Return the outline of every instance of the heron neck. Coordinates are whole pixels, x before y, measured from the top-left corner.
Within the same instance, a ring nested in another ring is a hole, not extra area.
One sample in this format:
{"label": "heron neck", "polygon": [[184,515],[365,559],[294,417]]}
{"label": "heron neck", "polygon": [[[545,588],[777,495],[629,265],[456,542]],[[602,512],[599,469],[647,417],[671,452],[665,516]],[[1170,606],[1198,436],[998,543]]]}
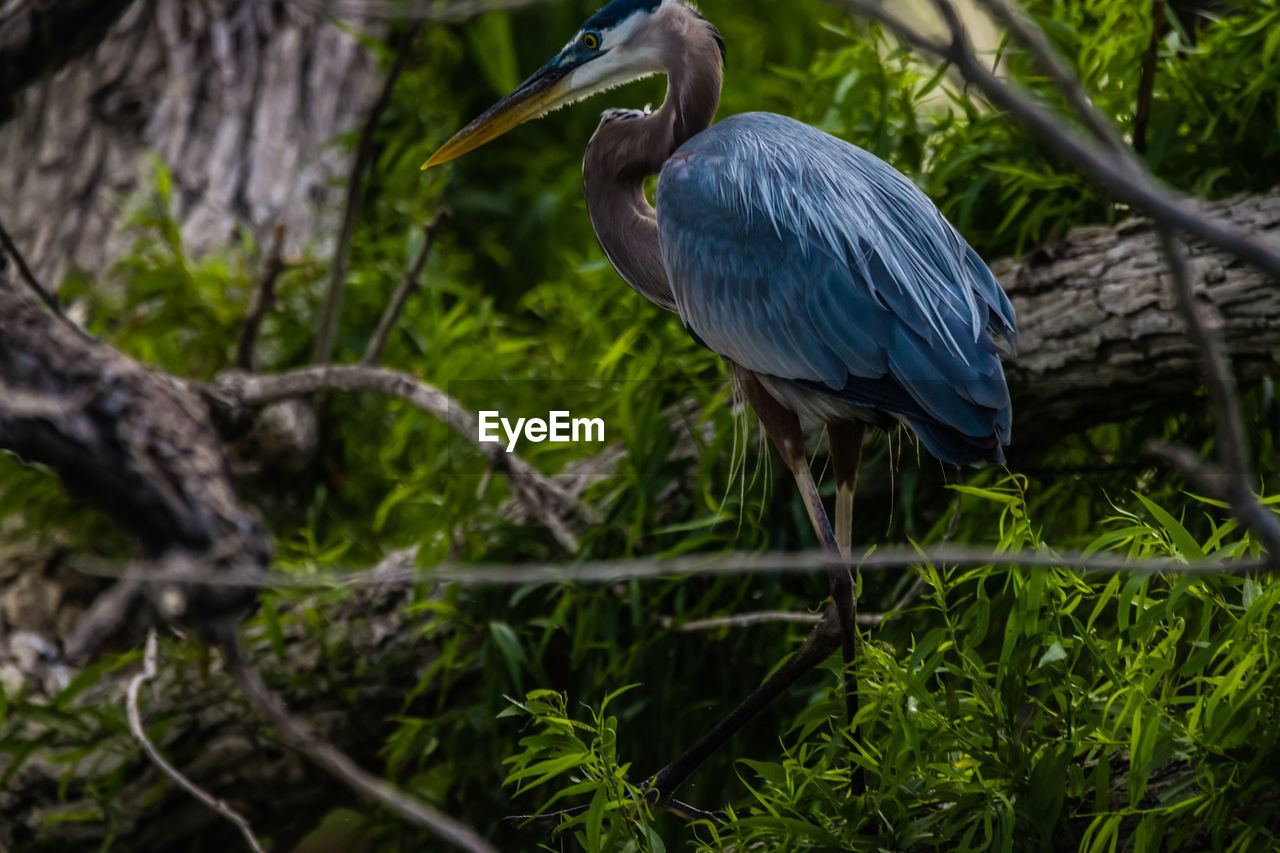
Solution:
{"label": "heron neck", "polygon": [[668,82],[667,96],[659,110],[646,114],[629,111],[608,111],[587,147],[584,163],[584,188],[589,215],[601,245],[613,266],[634,290],[661,307],[675,311],[674,299],[661,256],[656,212],[644,193],[644,179],[658,173],[664,163],[682,143],[711,125],[718,104],[722,82],[722,56],[716,31],[709,23],[680,4],[672,4],[673,14],[665,22],[673,36],[664,42],[675,47],[664,59]]}

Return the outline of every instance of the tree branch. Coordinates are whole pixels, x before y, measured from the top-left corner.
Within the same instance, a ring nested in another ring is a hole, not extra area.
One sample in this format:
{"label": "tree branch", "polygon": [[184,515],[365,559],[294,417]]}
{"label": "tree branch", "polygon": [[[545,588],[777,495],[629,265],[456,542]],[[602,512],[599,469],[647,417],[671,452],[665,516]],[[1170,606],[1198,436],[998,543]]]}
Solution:
{"label": "tree branch", "polygon": [[[0,346],[0,440],[0,447],[55,470],[70,492],[83,495],[107,511],[140,539],[151,557],[177,563],[186,555],[199,555],[203,565],[265,568],[271,553],[270,541],[258,520],[240,507],[232,488],[226,457],[201,403],[180,384],[133,361],[40,309],[4,276],[0,274],[0,317],[5,317]],[[198,598],[180,603],[167,599],[168,614],[203,620],[221,619],[245,606],[244,595],[225,596],[190,590]],[[126,586],[94,612],[83,639],[99,640],[123,623],[138,601],[139,590]],[[73,655],[91,650],[72,648]]]}
{"label": "tree branch", "polygon": [[480,443],[477,422],[467,409],[443,392],[405,373],[363,366],[328,366],[306,368],[276,375],[223,374],[211,388],[205,388],[206,397],[218,404],[231,407],[256,406],[290,398],[331,391],[344,392],[370,391],[400,398],[445,422],[483,454],[494,468],[507,476],[512,487],[531,513],[550,529],[563,546],[572,553],[577,550],[577,539],[562,520],[562,516],[572,516],[588,523],[594,523],[595,514],[574,496],[513,453],[507,453],[498,443]]}
{"label": "tree branch", "polygon": [[263,853],[263,850],[247,820],[223,801],[213,797],[195,784],[170,764],[158,751],[147,736],[138,707],[138,694],[142,685],[156,676],[157,639],[154,628],[148,632],[143,659],[143,670],[131,680],[127,688],[126,709],[131,732],[151,762],[166,776],[203,804],[235,825],[252,851]]}
{"label": "tree branch", "polygon": [[228,632],[221,644],[227,663],[228,670],[255,711],[278,731],[289,744],[355,792],[370,799],[406,820],[429,830],[460,849],[476,853],[498,853],[473,831],[433,807],[414,799],[361,769],[331,744],[318,738],[300,721],[288,712],[280,700],[268,691],[257,672],[249,665],[234,634]]}
{"label": "tree branch", "polygon": [[390,101],[393,90],[405,66],[411,45],[422,24],[418,21],[411,25],[397,42],[394,59],[376,99],[370,108],[359,137],[347,182],[342,223],[335,247],[335,251],[311,360],[315,364],[324,364],[331,360],[338,330],[343,292],[350,256],[351,244],[362,198],[366,174],[373,158],[373,143],[378,124]]}
{"label": "tree branch", "polygon": [[448,210],[442,210],[423,228],[423,243],[392,297],[377,327],[366,348],[362,363],[367,366],[375,366],[381,359],[383,350],[409,298],[420,286],[420,276],[429,256],[439,230],[449,215]]}
{"label": "tree branch", "polygon": [[[1065,434],[1102,422],[1122,420],[1141,408],[1186,409],[1204,377],[1197,364],[1199,349],[1178,320],[1177,304],[1162,269],[1163,254],[1158,230],[1150,220],[1134,218],[1115,226],[1079,227],[1023,258],[999,260],[990,265],[1014,304],[1019,323],[1019,352],[1004,362],[1014,406],[1014,440],[1010,457],[1024,462]],[[1274,371],[1274,353],[1280,349],[1280,290],[1260,273],[1218,249],[1197,241],[1189,244],[1191,279],[1197,302],[1212,315],[1241,378],[1259,378]],[[1265,195],[1196,204],[1202,215],[1226,219],[1267,237],[1280,236],[1280,191]]]}
{"label": "tree branch", "polygon": [[282,572],[264,572],[251,575],[201,570],[197,566],[178,576],[149,562],[119,563],[79,560],[73,565],[87,574],[141,582],[164,579],[170,582],[225,587],[332,589],[410,585],[435,583],[468,586],[501,586],[549,583],[601,584],[678,577],[713,577],[765,573],[795,574],[819,572],[831,567],[850,566],[861,571],[897,571],[919,565],[944,565],[957,568],[986,566],[1028,569],[1063,568],[1089,575],[1121,573],[1145,575],[1228,575],[1278,570],[1269,558],[1205,559],[1161,558],[1133,559],[1119,554],[1070,552],[998,552],[979,546],[942,546],[928,548],[863,546],[867,555],[850,563],[826,551],[773,552],[737,552],[664,558],[642,557],[572,563],[469,564],[445,563],[418,568],[399,560],[394,564],[385,561],[373,569],[335,570],[305,575]]}
{"label": "tree branch", "polygon": [[1043,31],[1020,11],[1013,8],[1004,0],[977,0],[981,5],[1028,47],[1033,60],[1064,96],[1079,120],[1097,140],[1125,159],[1130,166],[1141,168],[1132,156],[1114,125],[1097,110],[1085,92],[1079,79],[1049,42]]}
{"label": "tree branch", "polygon": [[1164,448],[1166,458],[1181,459],[1184,471],[1191,472],[1202,484],[1214,486],[1213,494],[1227,502],[1235,514],[1255,535],[1275,561],[1280,561],[1280,523],[1273,512],[1260,504],[1252,490],[1253,475],[1243,419],[1234,376],[1219,335],[1202,317],[1196,305],[1185,252],[1172,228],[1165,226],[1160,229],[1161,242],[1171,271],[1171,285],[1180,311],[1183,315],[1200,354],[1200,362],[1209,392],[1215,419],[1220,470],[1213,477],[1186,465],[1182,454],[1172,452],[1172,448]]}
{"label": "tree branch", "polygon": [[61,305],[55,295],[42,285],[29,266],[1,221],[0,223],[0,249],[11,258],[17,267],[20,276],[30,289],[57,315],[61,318],[63,314]]}
{"label": "tree branch", "polygon": [[286,230],[283,223],[277,223],[273,230],[272,242],[266,254],[253,300],[247,314],[238,343],[235,363],[240,370],[251,372],[255,370],[255,351],[262,322],[275,299],[275,285],[285,266],[282,254]]}
{"label": "tree branch", "polygon": [[1038,28],[1017,17],[998,0],[981,1],[1023,35],[1033,56],[1065,93],[1085,124],[1101,136],[1101,145],[1086,140],[1027,93],[996,77],[980,62],[951,0],[931,0],[951,32],[951,42],[941,48],[869,0],[836,0],[886,24],[902,38],[955,64],[965,79],[977,86],[993,103],[1017,117],[1037,139],[1050,146],[1082,172],[1095,178],[1117,197],[1147,211],[1158,222],[1162,245],[1169,263],[1174,297],[1195,341],[1212,400],[1219,447],[1231,482],[1221,494],[1251,527],[1274,561],[1280,562],[1280,522],[1252,495],[1250,465],[1235,384],[1221,341],[1197,313],[1185,256],[1176,240],[1177,230],[1184,230],[1211,242],[1280,279],[1280,252],[1231,226],[1195,215],[1194,209],[1159,185],[1111,129],[1102,130],[1107,123],[1065,70]]}

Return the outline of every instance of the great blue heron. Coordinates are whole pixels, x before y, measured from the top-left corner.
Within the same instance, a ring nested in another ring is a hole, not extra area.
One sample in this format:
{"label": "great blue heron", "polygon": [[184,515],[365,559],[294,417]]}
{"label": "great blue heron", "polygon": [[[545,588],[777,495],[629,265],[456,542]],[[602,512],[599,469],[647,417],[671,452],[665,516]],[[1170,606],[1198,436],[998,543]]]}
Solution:
{"label": "great blue heron", "polygon": [[[724,45],[716,28],[683,0],[615,0],[593,15],[551,61],[444,144],[422,168],[445,162],[493,139],[518,124],[612,87],[660,72],[668,76],[667,96],[659,110],[607,110],[587,147],[583,171],[588,212],[600,243],[615,269],[639,294],[680,316],[695,341],[721,355],[794,476],[820,543],[850,559],[853,499],[865,425],[908,424],[931,455],[947,462],[1003,461],[1012,412],[996,341],[1015,336],[1013,307],[984,263],[916,186],[875,155],[792,119],[771,113],[747,113],[712,124],[722,86]],[[783,666],[708,734],[649,781],[661,801],[744,722],[839,645],[848,665],[856,654],[856,605],[850,571],[839,567],[829,577],[835,608]],[[812,425],[826,425],[836,489],[834,531],[806,462],[803,430]],[[656,210],[645,197],[644,180],[657,173]],[[856,706],[856,681],[845,682],[850,721]]]}

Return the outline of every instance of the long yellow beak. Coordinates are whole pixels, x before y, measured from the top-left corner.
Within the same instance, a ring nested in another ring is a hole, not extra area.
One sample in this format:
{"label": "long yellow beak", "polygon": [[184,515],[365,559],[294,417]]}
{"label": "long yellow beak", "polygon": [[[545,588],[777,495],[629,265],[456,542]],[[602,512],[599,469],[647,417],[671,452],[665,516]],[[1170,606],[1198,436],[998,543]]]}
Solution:
{"label": "long yellow beak", "polygon": [[542,68],[510,94],[491,107],[452,137],[421,166],[422,170],[447,162],[485,144],[525,121],[538,117],[570,100],[566,78],[569,72],[552,63]]}

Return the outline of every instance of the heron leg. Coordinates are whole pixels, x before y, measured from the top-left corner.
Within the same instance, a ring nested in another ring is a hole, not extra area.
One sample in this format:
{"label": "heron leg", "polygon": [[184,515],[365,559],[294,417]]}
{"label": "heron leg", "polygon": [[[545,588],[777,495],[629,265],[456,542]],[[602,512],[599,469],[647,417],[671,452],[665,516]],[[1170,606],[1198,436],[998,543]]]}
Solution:
{"label": "heron leg", "polygon": [[[837,481],[837,531],[833,531],[805,456],[802,429],[797,415],[773,398],[753,375],[739,368],[736,373],[740,386],[792,473],[818,539],[823,548],[842,555],[846,558],[850,557],[852,497],[860,462],[863,428],[860,422],[830,424],[833,466]],[[845,664],[845,693],[847,719],[852,726],[858,707],[857,679],[853,666],[857,651],[856,598],[851,572],[847,566],[832,566],[828,571],[829,585],[839,625],[843,660]],[[860,793],[862,787],[861,776],[855,768],[851,783],[855,793]]]}
{"label": "heron leg", "polygon": [[837,621],[830,612],[811,632],[799,649],[767,679],[747,696],[724,718],[683,753],[656,773],[648,782],[648,786],[657,793],[657,801],[670,796],[696,768],[729,739],[733,734],[790,687],[795,681],[818,665],[840,645],[841,637],[835,628]]}
{"label": "heron leg", "polygon": [[[862,454],[865,427],[859,420],[828,423],[828,433],[831,462],[836,484],[835,537],[839,551],[846,560],[852,560],[852,512]],[[846,708],[851,734],[859,703],[857,678],[852,667],[846,669],[845,688]],[[858,796],[866,787],[860,766],[855,763],[851,768],[850,786],[853,794]],[[848,633],[856,635],[857,606],[856,587],[850,590],[851,613]],[[846,663],[853,658],[851,652],[846,650],[845,657]]]}
{"label": "heron leg", "polygon": [[[738,368],[736,374],[740,387],[792,473],[818,539],[824,549],[847,556],[849,531],[845,533],[846,543],[842,550],[833,530],[805,456],[802,428],[798,416],[773,398],[750,372]],[[856,647],[856,606],[851,574],[847,566],[834,566],[828,572],[831,594],[839,616],[845,663],[854,661]],[[840,457],[844,472],[848,476],[847,454]],[[848,425],[836,424],[836,430],[845,430]],[[851,513],[852,491],[847,499]],[[850,704],[850,713],[856,710],[856,704]],[[860,460],[860,431],[857,445]],[[841,526],[851,529],[851,521]],[[856,463],[852,475],[856,482]],[[853,425],[853,429],[861,429],[860,425]]]}
{"label": "heron leg", "polygon": [[[845,547],[841,548],[833,531],[807,459],[804,452],[804,434],[796,414],[774,398],[749,371],[739,369],[736,376],[742,391],[760,419],[760,424],[773,440],[795,479],[814,531],[823,548],[848,556],[852,521],[840,521],[847,531]],[[858,604],[854,597],[854,580],[848,566],[831,566],[827,571],[827,577],[840,626],[841,651],[845,661],[845,709],[851,725],[858,710],[858,681],[851,666],[858,656]],[[839,458],[842,472],[849,480],[849,452]],[[835,424],[843,439],[852,439],[841,430],[860,429],[860,425]],[[850,486],[846,499],[851,520],[852,494]],[[856,466],[852,466],[852,479],[856,480]],[[841,494],[837,490],[837,509]],[[854,789],[860,788],[855,778]],[[860,457],[861,441],[857,442]]]}
{"label": "heron leg", "polygon": [[835,536],[841,555],[847,559],[851,559],[853,501],[857,486],[865,428],[860,421],[831,422],[828,426],[830,454],[836,485]]}
{"label": "heron leg", "polygon": [[[852,661],[856,642],[855,616],[852,579],[846,566],[829,572],[833,604],[797,651],[723,719],[689,748],[648,780],[647,784],[659,803],[668,798],[685,779],[739,729],[801,677],[815,667],[838,647],[842,647],[846,663]],[[749,372],[735,368],[735,374],[741,388],[792,472],[819,540],[824,548],[834,552],[840,550],[805,458],[801,426],[796,415],[776,401]],[[854,696],[854,705],[846,705],[851,718],[856,709],[856,682],[846,678],[846,697]]]}

